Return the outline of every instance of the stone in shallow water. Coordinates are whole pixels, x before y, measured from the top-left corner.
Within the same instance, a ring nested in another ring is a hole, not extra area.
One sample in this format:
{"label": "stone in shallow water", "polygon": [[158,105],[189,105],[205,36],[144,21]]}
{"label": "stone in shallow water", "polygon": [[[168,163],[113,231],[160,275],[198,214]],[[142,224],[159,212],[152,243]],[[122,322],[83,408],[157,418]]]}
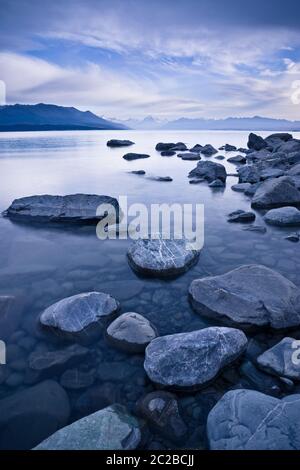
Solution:
{"label": "stone in shallow water", "polygon": [[78,399],[75,403],[75,410],[77,415],[81,416],[85,416],[89,414],[93,413],[101,409],[111,405],[120,401],[120,392],[118,388],[115,383],[106,382],[100,385],[95,385],[86,390]]}
{"label": "stone in shallow water", "polygon": [[288,206],[290,207],[284,207],[270,210],[265,214],[264,219],[268,224],[279,226],[300,226],[300,212],[297,208]]}
{"label": "stone in shallow water", "polygon": [[256,183],[260,181],[260,173],[256,166],[252,165],[243,165],[245,166],[238,168],[239,183],[252,183],[250,184]]}
{"label": "stone in shallow water", "polygon": [[128,153],[124,155],[123,158],[124,159],[128,161],[131,161],[139,159],[143,159],[150,158],[150,155],[146,154],[132,153]]}
{"label": "stone in shallow water", "polygon": [[237,150],[236,146],[234,146],[230,144],[226,144],[222,146],[218,149],[221,150],[225,150],[226,152],[235,151]]}
{"label": "stone in shallow water", "polygon": [[251,183],[239,183],[237,184],[236,184],[232,186],[231,187],[232,190],[238,192],[243,192],[251,187]]}
{"label": "stone in shallow water", "polygon": [[130,146],[134,144],[135,143],[129,140],[124,140],[112,139],[108,141],[107,144],[108,147],[123,147]]}
{"label": "stone in shallow water", "polygon": [[6,340],[12,333],[18,329],[21,319],[23,308],[23,304],[22,300],[14,296],[6,295],[0,295],[0,340]]}
{"label": "stone in shallow water", "polygon": [[300,450],[300,395],[291,395],[286,397],[281,400],[261,393],[256,391],[242,389],[227,392],[209,413],[207,424],[207,432],[210,448],[214,450]]}
{"label": "stone in shallow water", "polygon": [[254,213],[252,212],[247,212],[242,210],[238,210],[229,214],[227,220],[232,223],[235,222],[245,223],[254,221],[256,217]]}
{"label": "stone in shallow water", "polygon": [[60,379],[60,383],[64,388],[73,390],[77,390],[90,387],[94,383],[95,379],[95,371],[83,371],[77,368],[69,369],[65,371],[62,375]]}
{"label": "stone in shallow water", "polygon": [[221,275],[194,280],[190,285],[189,292],[193,308],[202,315],[233,325],[244,327],[257,327],[268,326],[278,329],[300,326],[300,291],[298,287],[282,275],[262,265],[245,265]]}
{"label": "stone in shallow water", "polygon": [[108,196],[83,194],[75,194],[66,196],[46,195],[35,195],[14,200],[10,207],[2,215],[18,220],[44,222],[85,223],[97,222],[103,218],[107,212],[107,208],[99,209],[99,206],[109,204],[113,209],[109,212],[113,215],[119,216],[119,205],[117,199]]}
{"label": "stone in shallow water", "polygon": [[249,149],[257,150],[258,151],[268,146],[267,142],[260,136],[257,135],[253,133],[250,133],[248,138],[248,142],[247,145]]}
{"label": "stone in shallow water", "polygon": [[148,394],[139,400],[137,407],[139,415],[147,421],[154,432],[156,432],[175,442],[182,442],[186,436],[187,432],[187,427],[180,415],[178,404],[176,396],[168,392],[162,391],[156,391]]}
{"label": "stone in shallow water", "polygon": [[244,231],[247,231],[259,233],[263,234],[266,233],[267,230],[266,227],[259,225],[251,225],[243,228]]}
{"label": "stone in shallow water", "polygon": [[168,157],[173,156],[177,153],[173,150],[165,150],[167,151],[162,151],[161,154],[161,156],[165,156]]}
{"label": "stone in shallow water", "polygon": [[161,152],[163,151],[167,151],[175,147],[177,145],[174,143],[163,143],[161,142],[157,144],[155,148],[156,150]]}
{"label": "stone in shallow water", "polygon": [[293,338],[289,337],[285,337],[278,343],[260,355],[257,359],[257,363],[260,368],[269,373],[277,376],[299,381],[300,381],[299,352],[299,341],[297,341]]}
{"label": "stone in shallow water", "polygon": [[257,189],[253,197],[252,202],[252,207],[259,209],[267,209],[275,207],[288,206],[295,206],[300,205],[300,193],[294,184],[290,177],[280,177],[275,179],[268,179],[261,183]]}
{"label": "stone in shallow water", "polygon": [[291,242],[292,242],[296,243],[300,241],[300,237],[299,233],[293,233],[285,237],[285,239]]}
{"label": "stone in shallow water", "polygon": [[37,385],[18,392],[6,398],[0,400],[0,449],[29,449],[36,445],[58,429],[67,424],[70,413],[70,407],[68,397],[63,388],[57,383],[51,380],[47,380]]}
{"label": "stone in shallow water", "polygon": [[223,188],[225,187],[225,183],[221,180],[219,179],[217,179],[215,180],[210,183],[209,182],[209,187],[214,187],[221,188],[219,187]]}
{"label": "stone in shallow water", "polygon": [[128,413],[126,409],[121,405],[115,404],[115,405],[105,408],[81,419],[61,429],[38,445],[34,450],[131,450],[136,448],[139,444],[141,440],[141,432],[138,420]]}
{"label": "stone in shallow water", "polygon": [[157,336],[157,330],[146,318],[139,314],[134,312],[128,312],[121,315],[109,325],[106,332],[109,342],[114,346],[125,351],[134,353],[139,352],[143,352],[148,344]]}
{"label": "stone in shallow water", "polygon": [[241,155],[236,155],[238,156],[231,157],[227,159],[228,162],[236,164],[246,164],[246,157],[245,157]]}
{"label": "stone in shallow water", "polygon": [[147,374],[154,383],[167,387],[178,389],[196,389],[205,386],[215,378],[225,366],[233,362],[245,351],[247,344],[247,339],[245,335],[242,331],[236,329],[223,327],[211,327],[202,330],[165,336],[154,339],[146,348],[144,367]]}
{"label": "stone in shallow water", "polygon": [[171,177],[167,176],[149,176],[148,179],[153,181],[162,182],[171,182],[174,180]]}
{"label": "stone in shallow water", "polygon": [[214,162],[208,161],[199,161],[196,168],[195,168],[189,173],[189,177],[203,178],[210,182],[215,181],[213,180],[219,179],[224,182],[226,182],[226,178],[227,176],[225,168],[222,164]]}
{"label": "stone in shallow water", "polygon": [[205,146],[201,148],[201,153],[202,153],[207,156],[210,156],[216,153],[218,153],[218,150],[214,148],[211,144],[209,144],[205,145]]}
{"label": "stone in shallow water", "polygon": [[200,160],[201,158],[200,154],[191,152],[186,152],[184,153],[178,153],[177,156],[183,160],[189,160],[191,161],[196,160]]}
{"label": "stone in shallow water", "polygon": [[72,339],[81,342],[90,342],[101,334],[104,326],[114,319],[119,308],[119,303],[108,294],[100,292],[89,292],[75,295],[61,300],[50,306],[41,314],[40,319],[41,325],[50,329],[55,333],[61,334],[68,339]]}
{"label": "stone in shallow water", "polygon": [[134,170],[130,172],[133,174],[140,175],[144,175],[146,174],[145,170]]}
{"label": "stone in shallow water", "polygon": [[145,275],[156,277],[172,277],[185,272],[193,265],[197,262],[200,252],[201,251],[188,249],[188,241],[184,239],[178,240],[173,239],[165,240],[161,237],[158,239],[139,239],[132,243],[127,253],[128,259],[131,266],[134,270]]}

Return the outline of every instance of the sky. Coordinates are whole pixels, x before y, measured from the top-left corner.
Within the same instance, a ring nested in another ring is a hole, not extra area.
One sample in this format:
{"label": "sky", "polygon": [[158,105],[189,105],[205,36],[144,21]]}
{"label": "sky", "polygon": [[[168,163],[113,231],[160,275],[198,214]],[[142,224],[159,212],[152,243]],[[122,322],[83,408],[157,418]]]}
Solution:
{"label": "sky", "polygon": [[0,0],[0,78],[6,85],[6,103],[11,104],[18,102],[32,104],[42,102],[76,107],[83,110],[89,109],[99,115],[116,119],[141,118],[151,115],[157,119],[198,118],[224,118],[230,116],[267,116],[277,118],[300,119],[300,0],[58,0]]}

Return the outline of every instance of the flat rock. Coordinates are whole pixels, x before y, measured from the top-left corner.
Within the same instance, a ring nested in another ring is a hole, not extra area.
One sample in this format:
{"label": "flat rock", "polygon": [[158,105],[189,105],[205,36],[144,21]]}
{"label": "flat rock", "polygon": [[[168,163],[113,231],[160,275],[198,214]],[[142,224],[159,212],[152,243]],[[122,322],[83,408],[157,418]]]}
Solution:
{"label": "flat rock", "polygon": [[197,262],[200,252],[200,251],[188,249],[188,242],[184,239],[179,240],[171,239],[164,240],[161,236],[159,239],[139,239],[132,243],[127,253],[128,259],[131,266],[134,270],[145,275],[157,277],[172,277],[185,272]]}
{"label": "flat rock", "polygon": [[128,153],[124,155],[123,158],[124,159],[128,161],[131,161],[139,159],[143,159],[150,158],[150,155],[146,154],[134,153]]}
{"label": "flat rock", "polygon": [[104,204],[110,204],[113,208],[114,213],[119,214],[119,205],[117,199],[107,196],[103,196],[84,194],[74,194],[65,196],[41,195],[29,196],[14,200],[10,207],[3,213],[4,216],[26,221],[26,220],[42,222],[87,223],[96,222],[102,219],[105,214],[104,210],[99,211],[98,207]]}
{"label": "flat rock", "polygon": [[239,183],[237,184],[236,184],[232,186],[231,187],[232,190],[238,192],[245,192],[245,190],[249,189],[251,187],[251,183]]}
{"label": "flat rock", "polygon": [[253,212],[247,212],[242,210],[238,210],[233,212],[228,215],[227,221],[232,223],[236,222],[237,223],[245,223],[252,222],[255,220],[256,216]]}
{"label": "flat rock", "polygon": [[156,391],[148,394],[138,401],[137,406],[138,414],[148,422],[153,431],[175,442],[179,443],[186,438],[187,431],[187,427],[180,414],[178,403],[175,395],[165,391]]}
{"label": "flat rock", "polygon": [[141,440],[141,432],[138,420],[128,413],[122,405],[114,405],[103,409],[81,419],[61,429],[38,445],[34,450],[133,450],[138,446]]}
{"label": "flat rock", "polygon": [[291,450],[300,449],[300,395],[292,395],[285,397],[281,400],[261,393],[256,391],[241,389],[227,392],[209,413],[207,423],[207,434],[209,445],[211,450]]}
{"label": "flat rock", "polygon": [[268,223],[272,225],[281,226],[300,226],[300,211],[296,207],[292,207],[288,206],[289,207],[283,207],[269,210],[264,216],[264,220]]}
{"label": "flat rock", "polygon": [[146,347],[153,339],[157,337],[157,329],[152,325],[148,319],[137,313],[133,312],[128,312],[121,315],[108,326],[106,334],[108,341],[114,346],[127,352],[138,353],[144,351]]}
{"label": "flat rock", "polygon": [[221,275],[194,280],[190,286],[189,292],[193,308],[199,313],[205,316],[222,321],[228,324],[247,327],[252,326],[258,327],[267,326],[278,329],[300,326],[300,290],[290,281],[280,274],[264,266],[258,265],[245,265]]}
{"label": "flat rock", "polygon": [[222,164],[210,161],[199,161],[196,168],[193,169],[189,174],[189,178],[203,178],[209,182],[219,179],[224,182],[226,182],[226,178],[227,176],[225,167]]}
{"label": "flat rock", "polygon": [[177,156],[183,160],[191,161],[196,160],[200,160],[201,158],[200,154],[191,152],[187,152],[183,153],[178,153]]}
{"label": "flat rock", "polygon": [[125,147],[130,146],[134,144],[135,143],[129,140],[124,140],[112,139],[108,141],[107,144],[108,147]]}
{"label": "flat rock", "polygon": [[108,294],[100,292],[88,292],[65,298],[48,307],[40,316],[40,321],[41,325],[48,328],[54,333],[60,334],[70,339],[77,341],[89,342],[99,336],[102,332],[104,326],[114,319],[119,308],[119,303]]}
{"label": "flat rock", "polygon": [[223,327],[212,327],[201,330],[165,336],[154,339],[146,348],[144,368],[151,381],[159,385],[176,389],[196,389],[205,386],[215,378],[225,366],[236,360],[244,351],[247,345],[247,339],[245,335],[242,331],[236,329]]}
{"label": "flat rock", "polygon": [[0,449],[8,450],[27,449],[31,448],[63,426],[67,424],[70,413],[70,407],[67,395],[63,388],[56,381],[48,380],[18,392],[4,399],[0,400]]}
{"label": "flat rock", "polygon": [[241,155],[236,155],[238,156],[231,157],[227,159],[228,162],[236,164],[246,164],[246,157],[245,157]]}
{"label": "flat rock", "polygon": [[298,342],[293,338],[289,337],[285,337],[278,343],[260,355],[259,355],[257,359],[257,363],[260,368],[266,372],[276,376],[281,377],[287,378],[293,380],[300,381],[300,369],[298,361],[293,361],[293,353],[295,353],[297,360],[299,355],[296,350],[299,350]]}
{"label": "flat rock", "polygon": [[293,181],[288,177],[278,177],[280,178],[266,180],[260,184],[255,193],[252,200],[252,207],[259,209],[266,209],[284,206],[295,206],[300,205],[300,193],[294,185]]}

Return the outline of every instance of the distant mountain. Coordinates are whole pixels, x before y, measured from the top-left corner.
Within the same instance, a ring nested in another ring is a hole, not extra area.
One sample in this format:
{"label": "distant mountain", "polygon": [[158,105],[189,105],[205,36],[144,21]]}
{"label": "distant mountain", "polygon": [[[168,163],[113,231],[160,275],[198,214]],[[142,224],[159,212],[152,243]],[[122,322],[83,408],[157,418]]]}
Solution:
{"label": "distant mountain", "polygon": [[135,119],[129,119],[121,122],[125,125],[133,129],[150,130],[154,130],[159,129],[164,125],[168,123],[168,121],[166,120],[161,120],[155,119],[151,116],[148,116],[141,120]]}
{"label": "distant mountain", "polygon": [[300,131],[300,121],[291,121],[283,119],[276,119],[257,116],[252,117],[243,117],[239,118],[231,117],[224,119],[197,119],[181,118],[167,123],[162,126],[161,129],[170,130],[232,130],[267,131]]}
{"label": "distant mountain", "polygon": [[25,131],[48,130],[118,130],[127,129],[127,126],[117,122],[113,122],[99,117],[89,111],[83,112],[73,107],[66,107],[40,103],[35,105],[26,105],[20,104],[0,106],[0,131]]}

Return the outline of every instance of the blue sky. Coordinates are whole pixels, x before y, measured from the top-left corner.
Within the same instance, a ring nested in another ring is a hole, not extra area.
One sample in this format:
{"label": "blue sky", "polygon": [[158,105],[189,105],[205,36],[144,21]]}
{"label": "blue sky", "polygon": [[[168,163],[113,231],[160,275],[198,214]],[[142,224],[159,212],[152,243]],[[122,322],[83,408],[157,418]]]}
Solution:
{"label": "blue sky", "polygon": [[75,106],[83,110],[89,109],[100,115],[124,119],[131,117],[141,118],[150,115],[160,118],[174,119],[182,116],[216,118],[231,116],[247,116],[260,115],[293,119],[300,119],[300,106],[291,99],[300,79],[300,0],[159,0],[54,0],[46,2],[35,0],[0,0],[0,78],[6,83],[8,103],[31,103],[44,102]]}

